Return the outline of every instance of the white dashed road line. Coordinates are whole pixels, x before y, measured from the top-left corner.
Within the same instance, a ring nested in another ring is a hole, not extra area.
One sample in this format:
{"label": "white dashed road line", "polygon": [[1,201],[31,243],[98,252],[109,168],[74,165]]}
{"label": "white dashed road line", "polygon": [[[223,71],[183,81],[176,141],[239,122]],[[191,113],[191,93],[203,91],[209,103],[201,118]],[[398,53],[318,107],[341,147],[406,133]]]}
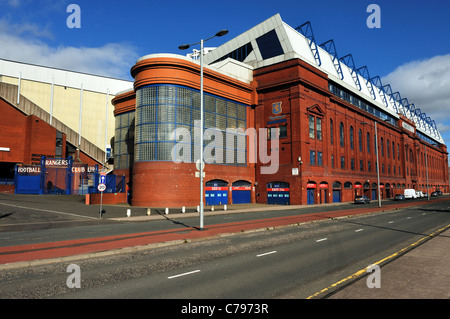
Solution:
{"label": "white dashed road line", "polygon": [[255,256],[257,257],[266,256],[267,255],[276,253],[278,251],[270,251],[272,252],[268,252],[261,254]]}
{"label": "white dashed road line", "polygon": [[195,270],[193,271],[192,271],[176,275],[168,277],[166,278],[171,279],[187,275],[195,273],[200,272],[200,270]]}

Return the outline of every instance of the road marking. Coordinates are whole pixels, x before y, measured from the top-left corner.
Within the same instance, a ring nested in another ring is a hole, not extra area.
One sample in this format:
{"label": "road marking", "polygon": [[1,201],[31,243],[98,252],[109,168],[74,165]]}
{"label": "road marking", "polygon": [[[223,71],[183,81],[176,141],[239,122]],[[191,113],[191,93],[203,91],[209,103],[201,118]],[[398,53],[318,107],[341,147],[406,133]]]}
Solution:
{"label": "road marking", "polygon": [[328,238],[321,238],[323,239],[316,240],[316,242],[326,241]]}
{"label": "road marking", "polygon": [[193,271],[184,273],[168,277],[168,279],[171,279],[187,275],[195,273],[200,272],[200,270],[195,270]]}
{"label": "road marking", "polygon": [[266,256],[267,255],[276,253],[278,251],[270,251],[272,252],[268,252],[261,254],[255,256],[257,257]]}
{"label": "road marking", "polygon": [[50,210],[35,208],[22,206],[4,203],[0,202],[1,205],[4,205],[12,207],[21,208],[31,210],[41,211],[59,214],[72,216],[89,219],[99,219],[97,218],[88,216],[84,216],[75,214],[62,212]]}
{"label": "road marking", "polygon": [[426,213],[421,214],[424,215],[426,215]]}
{"label": "road marking", "polygon": [[394,221],[390,221],[388,222],[389,224],[394,223]]}
{"label": "road marking", "polygon": [[407,219],[411,219],[411,217],[407,217]]}
{"label": "road marking", "polygon": [[359,232],[363,230],[364,229],[359,229],[355,230],[355,232]]}

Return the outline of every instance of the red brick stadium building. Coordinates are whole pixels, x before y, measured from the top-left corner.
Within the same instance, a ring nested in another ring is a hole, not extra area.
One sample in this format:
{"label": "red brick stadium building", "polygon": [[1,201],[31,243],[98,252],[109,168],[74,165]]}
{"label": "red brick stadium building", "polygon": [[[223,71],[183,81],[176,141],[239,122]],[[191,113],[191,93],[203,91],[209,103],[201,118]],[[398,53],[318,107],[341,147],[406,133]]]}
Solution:
{"label": "red brick stadium building", "polygon": [[[314,204],[353,200],[355,196],[364,194],[373,199],[377,198],[377,165],[379,170],[381,198],[389,198],[409,188],[425,191],[441,190],[445,193],[449,190],[447,149],[434,121],[398,92],[393,92],[389,84],[383,85],[378,77],[371,77],[366,67],[356,68],[351,55],[338,57],[332,40],[317,46],[309,23],[293,28],[283,22],[278,14],[206,54],[204,58],[204,126],[206,130],[204,141],[205,160],[204,195],[206,206],[254,202],[272,204]],[[130,71],[135,80],[133,90],[120,93],[114,98],[116,125],[114,148],[115,173],[127,175],[133,205],[153,207],[198,206],[200,195],[199,179],[195,175],[199,150],[200,88],[200,64],[195,58],[169,54],[156,54],[141,57]],[[378,146],[378,161],[375,150],[376,142]]]}

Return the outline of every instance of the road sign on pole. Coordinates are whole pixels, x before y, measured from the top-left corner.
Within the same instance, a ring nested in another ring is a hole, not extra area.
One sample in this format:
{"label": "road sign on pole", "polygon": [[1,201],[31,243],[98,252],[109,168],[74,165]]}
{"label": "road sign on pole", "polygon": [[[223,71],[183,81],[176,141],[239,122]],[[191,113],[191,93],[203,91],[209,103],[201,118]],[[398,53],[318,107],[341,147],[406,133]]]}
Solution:
{"label": "road sign on pole", "polygon": [[102,216],[103,211],[102,208],[102,203],[103,193],[106,189],[106,185],[104,183],[100,183],[98,186],[98,189],[101,193],[101,195],[100,209],[99,214],[101,218]]}
{"label": "road sign on pole", "polygon": [[98,186],[98,189],[100,192],[104,192],[106,189],[106,185],[104,183],[100,183]]}
{"label": "road sign on pole", "polygon": [[100,177],[99,182],[101,184],[106,184],[106,173],[100,173]]}

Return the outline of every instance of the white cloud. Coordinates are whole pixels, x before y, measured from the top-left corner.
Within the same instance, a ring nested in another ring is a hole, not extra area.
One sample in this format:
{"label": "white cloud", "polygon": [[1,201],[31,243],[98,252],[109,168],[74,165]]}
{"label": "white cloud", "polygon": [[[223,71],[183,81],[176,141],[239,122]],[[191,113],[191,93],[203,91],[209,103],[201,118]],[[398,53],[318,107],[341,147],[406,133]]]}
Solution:
{"label": "white cloud", "polygon": [[383,84],[390,84],[394,92],[397,91],[401,93],[402,98],[407,98],[409,103],[413,103],[417,109],[417,107],[427,114],[430,118],[436,122],[441,133],[450,129],[450,54],[432,57],[427,59],[409,62],[396,68],[393,72],[382,78]]}
{"label": "white cloud", "polygon": [[12,25],[4,19],[0,21],[0,58],[41,65],[100,75],[129,79],[129,70],[137,57],[135,50],[132,46],[118,43],[110,43],[97,47],[74,47],[66,46],[52,47],[42,40],[52,39],[52,35],[48,28],[32,24]]}

